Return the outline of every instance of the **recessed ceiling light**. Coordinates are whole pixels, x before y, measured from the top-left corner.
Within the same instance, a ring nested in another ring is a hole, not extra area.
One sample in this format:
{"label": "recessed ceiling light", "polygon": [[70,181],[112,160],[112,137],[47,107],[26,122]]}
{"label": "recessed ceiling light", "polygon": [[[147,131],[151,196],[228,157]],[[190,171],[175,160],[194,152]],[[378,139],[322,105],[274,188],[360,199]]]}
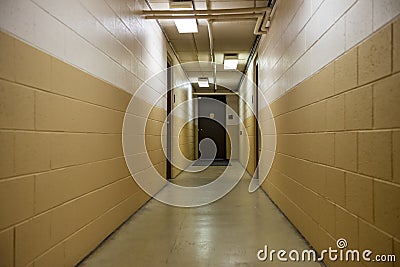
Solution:
{"label": "recessed ceiling light", "polygon": [[176,26],[179,33],[197,33],[198,31],[197,23],[196,19],[175,19],[174,21]]}
{"label": "recessed ceiling light", "polygon": [[[196,33],[198,32],[197,21],[196,19],[174,19],[174,21],[179,33]],[[171,1],[169,4],[171,10],[193,10],[193,2],[191,1]]]}
{"label": "recessed ceiling light", "polygon": [[198,83],[199,87],[206,88],[210,87],[209,86],[209,82],[207,77],[200,77],[202,78],[198,78]]}
{"label": "recessed ceiling light", "polygon": [[238,61],[238,59],[224,59],[224,69],[237,69]]}
{"label": "recessed ceiling light", "polygon": [[190,10],[194,9],[193,8],[193,2],[191,1],[170,1],[169,4],[170,9]]}
{"label": "recessed ceiling light", "polygon": [[224,54],[224,69],[227,70],[235,70],[237,69],[238,61],[238,54]]}

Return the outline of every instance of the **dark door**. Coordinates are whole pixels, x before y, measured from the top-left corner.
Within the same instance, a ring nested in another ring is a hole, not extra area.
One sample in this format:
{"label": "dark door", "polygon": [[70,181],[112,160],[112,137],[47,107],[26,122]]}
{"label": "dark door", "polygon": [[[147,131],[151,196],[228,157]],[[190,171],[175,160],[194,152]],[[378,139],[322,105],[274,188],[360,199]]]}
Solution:
{"label": "dark door", "polygon": [[[166,173],[166,178],[171,180],[172,176],[172,169],[170,160],[172,160],[172,118],[168,116],[167,123],[167,152]],[[172,74],[171,65],[169,61],[167,63],[167,115],[171,113],[173,103],[172,102],[173,95],[172,86]]]}
{"label": "dark door", "polygon": [[258,123],[258,95],[259,75],[259,67],[258,60],[256,57],[255,62],[255,69],[254,76],[255,83],[254,98],[255,124],[254,122],[255,132],[255,168],[256,172],[255,174],[255,178],[258,178],[259,174],[257,167],[258,166],[260,150],[260,133]]}
{"label": "dark door", "polygon": [[[198,123],[198,146],[202,139],[208,138],[212,139],[216,146],[216,159],[226,159],[226,129],[225,131],[226,123],[226,99],[224,95],[217,95],[213,96],[203,96],[198,99],[198,112],[199,116]],[[201,157],[200,148],[199,146],[199,158]],[[207,154],[201,158],[208,158]]]}

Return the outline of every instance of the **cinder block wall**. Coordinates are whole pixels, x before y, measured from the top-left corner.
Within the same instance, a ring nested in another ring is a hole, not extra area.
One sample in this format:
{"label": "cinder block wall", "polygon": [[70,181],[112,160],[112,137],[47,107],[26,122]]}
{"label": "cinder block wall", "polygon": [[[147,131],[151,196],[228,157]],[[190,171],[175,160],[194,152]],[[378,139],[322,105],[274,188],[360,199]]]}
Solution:
{"label": "cinder block wall", "polygon": [[[146,201],[150,198],[140,190],[131,178],[123,158],[121,140],[122,122],[125,110],[131,98],[143,82],[166,68],[168,53],[174,65],[178,62],[169,48],[161,30],[155,21],[142,20],[138,11],[148,8],[146,2],[141,0],[119,2],[103,0],[95,1],[77,1],[6,0],[1,3],[0,27],[2,31],[0,45],[0,266],[73,266]],[[158,74],[160,88],[149,90],[142,96],[143,100],[160,98],[147,121],[145,132],[134,127],[132,145],[142,150],[130,157],[135,163],[133,174],[146,176],[152,166],[165,177],[165,157],[161,148],[161,140],[165,137],[160,131],[166,114],[163,84],[166,89],[166,76]],[[146,118],[132,115],[137,125],[142,126]],[[138,100],[140,105],[149,110],[154,105]],[[181,74],[173,73],[173,80],[180,80]],[[141,141],[145,133],[146,147]]]}
{"label": "cinder block wall", "polygon": [[256,123],[255,116],[250,116],[244,120],[244,128],[247,133],[249,142],[248,145],[249,146],[248,150],[249,156],[248,161],[246,165],[246,169],[249,174],[253,175],[256,167],[255,156],[255,127]]}
{"label": "cinder block wall", "polygon": [[[72,266],[78,263],[106,237],[150,198],[136,184],[130,175],[125,163],[122,150],[122,124],[125,110],[131,98],[131,94],[98,79],[4,33],[0,34],[0,266]],[[148,149],[155,168],[165,176],[165,161],[161,149],[161,141],[160,126],[165,117],[165,110],[156,107],[150,116],[146,133],[146,140],[152,140],[151,145]]]}
{"label": "cinder block wall", "polygon": [[[140,164],[139,162],[135,162],[136,158],[134,155],[135,160],[133,161],[133,165],[136,165],[141,168],[140,172],[141,171],[151,166],[146,166],[150,163],[163,178],[166,178],[166,157],[164,153],[162,142],[165,137],[162,132],[162,128],[166,117],[166,111],[158,106],[153,106],[150,111],[148,119],[145,119],[146,123],[145,129],[145,133],[140,133],[135,137],[140,141],[143,134],[145,134],[145,138],[146,152],[138,154],[140,158],[148,157],[151,162],[147,161],[148,164]],[[136,171],[133,172],[136,173]]]}
{"label": "cinder block wall", "polygon": [[253,175],[257,165],[256,162],[256,146],[255,148],[256,119],[254,114],[255,106],[255,97],[256,93],[255,90],[257,89],[252,81],[254,76],[254,61],[250,65],[247,73],[247,77],[242,84],[239,91],[240,95],[239,102],[239,112],[242,122],[239,126],[239,130],[242,134],[239,133],[239,161],[249,174]]}
{"label": "cinder block wall", "polygon": [[194,127],[195,121],[190,118],[193,118],[194,107],[191,98],[192,89],[190,85],[185,85],[173,89],[172,110],[173,110],[172,121],[172,158],[173,162],[172,167],[172,178],[176,178],[186,167],[183,160],[195,160],[195,146],[198,146],[195,142],[195,129]]}
{"label": "cinder block wall", "polygon": [[[0,147],[0,250],[0,266],[73,266],[81,260],[150,198],[133,181],[125,162],[122,149],[122,125],[125,112],[132,95],[125,91],[90,75],[43,52],[5,33],[0,34]],[[132,169],[133,173],[143,172],[150,166],[145,159],[149,157],[151,165],[164,177],[166,176],[166,160],[162,146],[162,128],[167,112],[159,106],[152,107],[143,102],[143,106],[151,110],[148,120],[135,116],[139,125],[146,121],[145,132],[131,139],[136,147],[142,147],[141,138],[145,134],[145,152],[131,155],[135,163]],[[179,134],[179,146],[186,157],[193,158],[193,122],[186,125]],[[181,98],[187,98],[188,90],[180,90]],[[178,129],[181,118],[174,119],[174,128]]]}
{"label": "cinder block wall", "polygon": [[[233,122],[229,119],[229,115],[233,115],[231,112],[235,112],[239,117],[239,97],[236,95],[227,95],[226,98],[227,105],[226,114],[227,115],[226,122],[227,120],[226,127],[227,132],[226,137],[226,159],[239,160],[239,121],[233,121]],[[237,117],[234,114],[234,119]]]}
{"label": "cinder block wall", "polygon": [[[316,250],[325,249],[330,246],[335,247],[335,239],[346,238],[350,248],[369,249],[376,253],[393,254],[400,255],[400,84],[400,22],[398,18],[394,23],[390,23],[309,78],[299,84],[271,104],[277,131],[277,153],[271,172],[262,186],[273,200]],[[328,262],[328,266],[343,266],[343,262]],[[372,262],[366,266],[375,266]],[[395,266],[389,263],[384,266]]]}

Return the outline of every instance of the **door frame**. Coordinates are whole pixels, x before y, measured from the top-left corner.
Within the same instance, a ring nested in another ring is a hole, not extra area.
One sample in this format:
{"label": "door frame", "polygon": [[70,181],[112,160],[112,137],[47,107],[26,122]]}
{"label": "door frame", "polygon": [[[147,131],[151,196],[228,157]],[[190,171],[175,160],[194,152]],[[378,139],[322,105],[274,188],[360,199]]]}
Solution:
{"label": "door frame", "polygon": [[259,94],[258,96],[259,76],[259,68],[258,55],[256,55],[254,61],[254,82],[255,86],[254,95],[254,115],[255,113],[254,122],[254,137],[255,147],[254,151],[255,155],[255,161],[254,159],[255,164],[254,169],[255,167],[255,178],[258,179],[259,177],[259,171],[257,167],[258,165],[259,160],[260,140],[259,134],[260,134],[258,122],[258,117],[259,107],[258,102]]}
{"label": "door frame", "polygon": [[172,138],[173,134],[172,129],[173,125],[172,116],[168,117],[172,110],[173,104],[173,100],[172,102],[173,97],[172,80],[172,62],[169,56],[167,58],[167,137],[166,135],[167,141],[167,149],[166,170],[166,179],[172,179],[172,164],[170,160],[172,160]]}

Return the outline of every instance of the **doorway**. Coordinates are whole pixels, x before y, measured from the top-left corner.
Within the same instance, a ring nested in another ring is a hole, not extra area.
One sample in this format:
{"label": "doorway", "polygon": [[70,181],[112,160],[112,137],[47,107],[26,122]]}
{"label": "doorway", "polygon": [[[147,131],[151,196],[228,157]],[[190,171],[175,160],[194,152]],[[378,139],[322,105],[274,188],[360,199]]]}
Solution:
{"label": "doorway", "polygon": [[172,116],[168,116],[171,112],[172,111],[173,101],[172,102],[173,97],[172,80],[172,75],[171,62],[168,58],[167,62],[167,150],[166,171],[166,179],[172,179],[172,165],[170,160],[172,160]]}
{"label": "doorway", "polygon": [[[208,138],[214,141],[216,148],[216,154],[215,159],[220,160],[226,160],[226,99],[225,95],[208,95],[206,96],[202,96],[198,98],[198,116],[199,114],[198,123],[198,157],[200,158],[207,159],[211,157],[208,153],[210,151],[203,151],[204,155],[201,155],[200,148],[200,142],[204,139]],[[216,100],[220,102],[216,102]]]}
{"label": "doorway", "polygon": [[260,133],[258,122],[259,110],[258,99],[259,73],[259,64],[257,56],[254,61],[254,80],[255,84],[254,95],[254,109],[255,119],[254,124],[255,130],[254,128],[255,147],[254,151],[255,161],[254,159],[255,165],[254,167],[255,171],[255,178],[258,179],[259,177],[259,172],[257,166],[258,166],[261,150],[260,139],[261,141],[260,135],[261,131]]}

